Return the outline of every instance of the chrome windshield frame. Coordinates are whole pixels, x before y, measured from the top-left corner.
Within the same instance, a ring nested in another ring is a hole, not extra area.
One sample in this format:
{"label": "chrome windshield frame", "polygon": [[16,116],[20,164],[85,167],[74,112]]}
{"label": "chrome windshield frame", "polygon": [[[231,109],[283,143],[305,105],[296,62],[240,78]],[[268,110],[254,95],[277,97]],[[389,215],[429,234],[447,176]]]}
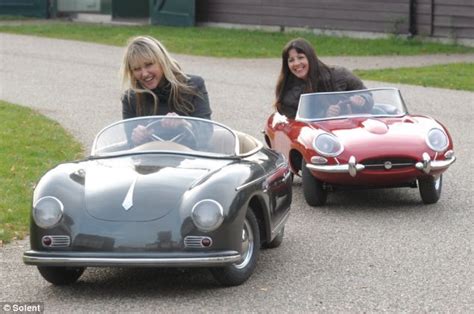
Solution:
{"label": "chrome windshield frame", "polygon": [[[97,158],[119,156],[131,154],[134,153],[125,150],[114,152],[102,154],[97,154],[97,146],[98,141],[103,134],[108,130],[117,126],[118,125],[142,120],[147,121],[155,119],[182,119],[201,122],[206,123],[217,126],[230,132],[233,137],[235,143],[234,150],[232,155],[217,154],[212,152],[196,151],[196,155],[200,155],[210,157],[225,157],[232,158],[236,157],[240,145],[239,138],[234,130],[221,123],[211,120],[196,117],[184,116],[172,116],[155,115],[151,116],[146,116],[136,117],[128,119],[120,120],[108,125],[100,130],[97,134],[94,139],[89,157],[94,159]],[[173,151],[165,151],[164,149],[163,153],[178,153]],[[118,145],[122,143],[117,143]]]}
{"label": "chrome windshield frame", "polygon": [[[381,87],[377,88],[373,88],[358,90],[344,91],[328,92],[310,93],[306,93],[301,95],[299,100],[298,109],[296,113],[295,121],[306,122],[320,121],[345,119],[359,117],[373,118],[384,117],[402,117],[408,114],[407,106],[401,94],[399,89],[394,87]],[[331,117],[307,118],[303,118],[300,116],[301,106],[301,98],[303,97],[317,94],[318,95],[334,95],[349,94],[360,93],[373,92],[375,91],[392,91],[396,92],[400,100],[401,107],[402,111],[398,114],[382,114],[362,113],[347,115],[343,115]]]}

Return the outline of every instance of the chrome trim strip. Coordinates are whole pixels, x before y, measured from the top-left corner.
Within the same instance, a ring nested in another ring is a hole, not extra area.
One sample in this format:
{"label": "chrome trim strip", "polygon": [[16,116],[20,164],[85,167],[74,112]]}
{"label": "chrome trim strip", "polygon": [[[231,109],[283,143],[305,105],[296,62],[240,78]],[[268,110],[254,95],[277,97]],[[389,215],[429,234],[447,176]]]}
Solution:
{"label": "chrome trim strip", "polygon": [[[391,163],[392,168],[397,167],[406,167],[413,166],[415,165],[414,161],[413,163]],[[369,165],[364,165],[366,169],[373,168],[384,168],[385,164],[367,164]]]}
{"label": "chrome trim strip", "polygon": [[110,267],[119,266],[124,267],[129,266],[133,267],[137,266],[162,267],[166,266],[175,267],[209,266],[230,264],[240,261],[242,255],[238,254],[220,257],[180,258],[95,258],[79,257],[75,258],[71,257],[42,257],[23,255],[23,262],[28,265],[49,266],[83,266]]}
{"label": "chrome trim strip", "polygon": [[265,175],[261,177],[244,184],[239,186],[235,188],[235,191],[239,191],[247,187],[260,181],[262,181],[267,177],[269,176],[267,175]]}
{"label": "chrome trim strip", "polygon": [[[265,180],[266,178],[271,176],[280,170],[280,168],[285,167],[285,168],[289,166],[288,165],[286,162],[282,162],[276,166],[275,170],[249,182],[235,188],[235,191],[238,191],[247,187],[248,186],[258,182],[259,181]],[[286,180],[291,173],[291,171],[287,171],[289,172],[285,174],[284,179]],[[265,191],[263,192],[266,192],[266,187],[264,187]]]}

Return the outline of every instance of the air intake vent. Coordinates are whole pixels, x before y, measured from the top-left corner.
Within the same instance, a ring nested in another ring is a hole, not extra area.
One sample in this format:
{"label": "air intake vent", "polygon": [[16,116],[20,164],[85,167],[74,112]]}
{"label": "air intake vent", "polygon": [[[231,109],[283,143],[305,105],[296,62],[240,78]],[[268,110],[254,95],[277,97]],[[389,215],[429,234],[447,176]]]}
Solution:
{"label": "air intake vent", "polygon": [[43,246],[48,247],[69,247],[71,242],[69,236],[59,235],[46,235],[48,236],[43,236],[42,241]]}
{"label": "air intake vent", "polygon": [[210,237],[204,236],[186,236],[184,240],[184,244],[186,248],[208,248],[208,247],[212,246],[212,240]]}

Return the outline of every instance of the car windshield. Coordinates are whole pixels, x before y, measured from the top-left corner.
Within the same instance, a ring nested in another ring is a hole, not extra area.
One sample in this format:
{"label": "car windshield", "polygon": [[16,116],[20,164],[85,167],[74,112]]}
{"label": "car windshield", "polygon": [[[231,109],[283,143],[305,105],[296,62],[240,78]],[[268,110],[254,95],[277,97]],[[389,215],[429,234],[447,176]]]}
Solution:
{"label": "car windshield", "polygon": [[[119,121],[105,128],[99,132],[94,141],[92,148],[91,156],[96,157],[145,152],[175,152],[214,156],[236,156],[238,142],[236,135],[232,130],[223,125],[210,120],[190,117],[174,116],[148,116]],[[136,133],[140,133],[141,136],[137,139]]]}
{"label": "car windshield", "polygon": [[378,117],[397,116],[401,116],[407,113],[403,100],[398,89],[394,88],[378,88],[373,89],[339,92],[313,93],[301,95],[297,113],[295,120],[305,121],[324,120],[360,116]]}

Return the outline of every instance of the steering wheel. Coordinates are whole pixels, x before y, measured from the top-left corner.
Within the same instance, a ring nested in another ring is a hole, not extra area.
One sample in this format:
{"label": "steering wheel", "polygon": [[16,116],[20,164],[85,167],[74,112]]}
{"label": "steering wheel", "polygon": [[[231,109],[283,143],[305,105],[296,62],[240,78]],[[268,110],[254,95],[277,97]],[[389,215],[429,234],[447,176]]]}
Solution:
{"label": "steering wheel", "polygon": [[[159,125],[163,120],[158,120],[150,123],[145,127],[149,132],[151,137],[154,141],[167,142],[173,142],[195,149],[197,146],[197,139],[195,134],[190,125],[186,122],[179,125],[173,128],[165,128]],[[156,134],[155,126],[158,124],[160,130],[165,130],[165,134],[172,134],[172,136],[167,139],[163,138]]]}
{"label": "steering wheel", "polygon": [[350,99],[345,99],[343,100],[342,100],[337,104],[340,108],[340,114],[338,115],[343,115],[350,114],[352,111],[352,104]]}

